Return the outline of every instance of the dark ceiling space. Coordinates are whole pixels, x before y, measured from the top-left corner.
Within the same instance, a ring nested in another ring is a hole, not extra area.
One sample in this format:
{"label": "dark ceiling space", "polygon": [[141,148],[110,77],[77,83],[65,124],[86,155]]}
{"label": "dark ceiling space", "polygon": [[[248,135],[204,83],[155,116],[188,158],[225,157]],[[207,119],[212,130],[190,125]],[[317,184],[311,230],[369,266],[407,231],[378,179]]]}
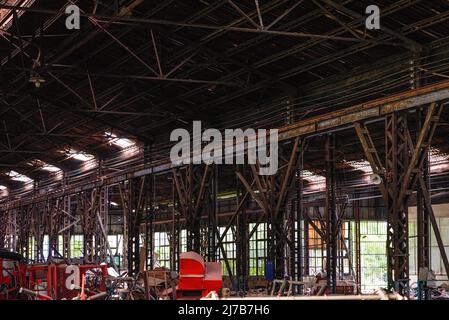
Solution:
{"label": "dark ceiling space", "polygon": [[[287,0],[259,1],[260,18],[254,1],[228,0],[74,1],[81,8],[81,30],[66,30],[64,8],[73,1],[6,1],[0,2],[0,182],[16,188],[20,183],[8,180],[7,171],[14,170],[38,180],[49,173],[37,169],[31,162],[36,159],[55,165],[66,171],[77,170],[82,164],[63,152],[71,148],[91,154],[100,159],[110,159],[121,149],[109,143],[104,132],[112,132],[119,136],[136,140],[140,145],[162,150],[169,144],[168,136],[175,127],[191,127],[192,120],[202,120],[205,126],[220,128],[250,127],[273,128],[335,110],[425,85],[447,80],[449,76],[449,1],[389,0],[375,1],[381,9],[382,31],[365,29],[365,8],[373,1]],[[341,159],[356,160],[361,151],[354,133],[349,130],[340,132],[339,142],[344,152]],[[447,123],[448,117],[446,110],[442,117],[445,123],[436,134],[435,140],[438,148],[446,151]],[[309,161],[319,167],[320,150],[308,152]],[[372,127],[374,132],[382,126],[377,124]],[[384,141],[376,141],[380,149]]]}

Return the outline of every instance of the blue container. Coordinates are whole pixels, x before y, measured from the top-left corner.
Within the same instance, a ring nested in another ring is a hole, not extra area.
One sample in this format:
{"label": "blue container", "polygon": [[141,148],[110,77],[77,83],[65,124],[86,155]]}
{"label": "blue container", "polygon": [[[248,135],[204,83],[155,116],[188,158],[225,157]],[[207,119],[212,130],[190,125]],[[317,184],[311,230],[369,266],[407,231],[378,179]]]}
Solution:
{"label": "blue container", "polygon": [[265,267],[265,279],[268,281],[273,281],[274,279],[274,265],[272,261],[267,261]]}

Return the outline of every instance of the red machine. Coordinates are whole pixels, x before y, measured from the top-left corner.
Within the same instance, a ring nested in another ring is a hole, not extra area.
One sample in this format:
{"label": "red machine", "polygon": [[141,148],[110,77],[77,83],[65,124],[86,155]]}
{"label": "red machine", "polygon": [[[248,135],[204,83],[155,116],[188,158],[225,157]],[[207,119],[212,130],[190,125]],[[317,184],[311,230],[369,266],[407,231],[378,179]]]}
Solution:
{"label": "red machine", "polygon": [[221,264],[218,262],[204,262],[203,258],[196,252],[188,252],[180,254],[180,261],[179,280],[177,290],[177,299],[192,299],[204,297],[212,291],[218,292],[222,287],[222,277]]}
{"label": "red machine", "polygon": [[43,264],[41,265],[31,265],[27,266],[27,284],[26,288],[36,293],[36,297],[41,300],[49,300],[72,299],[81,294],[82,297],[86,298],[97,293],[106,291],[105,283],[104,279],[108,276],[107,269],[107,265],[87,265]]}
{"label": "red machine", "polygon": [[107,269],[108,265],[78,265],[56,264],[52,263],[48,264],[41,264],[27,265],[21,255],[4,250],[0,250],[0,300],[32,299],[47,300],[74,299],[73,298],[85,299],[102,292],[106,292],[105,279],[108,275]]}
{"label": "red machine", "polygon": [[23,257],[19,254],[0,249],[0,300],[7,300],[18,299],[18,290],[23,284],[24,280],[23,276],[25,273],[25,267],[22,263]]}

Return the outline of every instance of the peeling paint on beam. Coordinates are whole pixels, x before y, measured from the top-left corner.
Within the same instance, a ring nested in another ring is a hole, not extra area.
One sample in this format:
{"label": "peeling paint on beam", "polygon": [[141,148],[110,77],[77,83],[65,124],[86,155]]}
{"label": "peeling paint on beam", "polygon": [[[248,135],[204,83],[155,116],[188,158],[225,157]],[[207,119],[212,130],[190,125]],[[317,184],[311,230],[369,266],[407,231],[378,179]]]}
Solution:
{"label": "peeling paint on beam", "polygon": [[299,136],[303,136],[323,132],[326,130],[334,130],[349,124],[363,120],[376,119],[381,119],[386,115],[394,112],[406,110],[431,103],[449,99],[449,81],[447,81],[399,94],[386,98],[379,99],[365,104],[358,105],[305,120],[289,126],[279,128],[279,140],[287,140]]}

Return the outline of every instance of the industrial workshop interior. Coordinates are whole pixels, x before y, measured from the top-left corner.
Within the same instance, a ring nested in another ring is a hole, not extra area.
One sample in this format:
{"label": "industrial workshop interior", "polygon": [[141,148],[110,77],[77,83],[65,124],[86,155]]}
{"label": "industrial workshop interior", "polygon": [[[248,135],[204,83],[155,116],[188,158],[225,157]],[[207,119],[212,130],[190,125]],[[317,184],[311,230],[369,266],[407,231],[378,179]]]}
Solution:
{"label": "industrial workshop interior", "polygon": [[449,1],[441,0],[0,0],[0,307],[9,301],[52,300],[144,300],[163,305],[162,300],[182,300],[186,307],[175,312],[190,315],[189,304],[244,304],[233,315],[267,315],[272,303],[291,304],[320,300],[358,301],[387,300],[397,303],[419,304],[413,300],[449,300]]}

